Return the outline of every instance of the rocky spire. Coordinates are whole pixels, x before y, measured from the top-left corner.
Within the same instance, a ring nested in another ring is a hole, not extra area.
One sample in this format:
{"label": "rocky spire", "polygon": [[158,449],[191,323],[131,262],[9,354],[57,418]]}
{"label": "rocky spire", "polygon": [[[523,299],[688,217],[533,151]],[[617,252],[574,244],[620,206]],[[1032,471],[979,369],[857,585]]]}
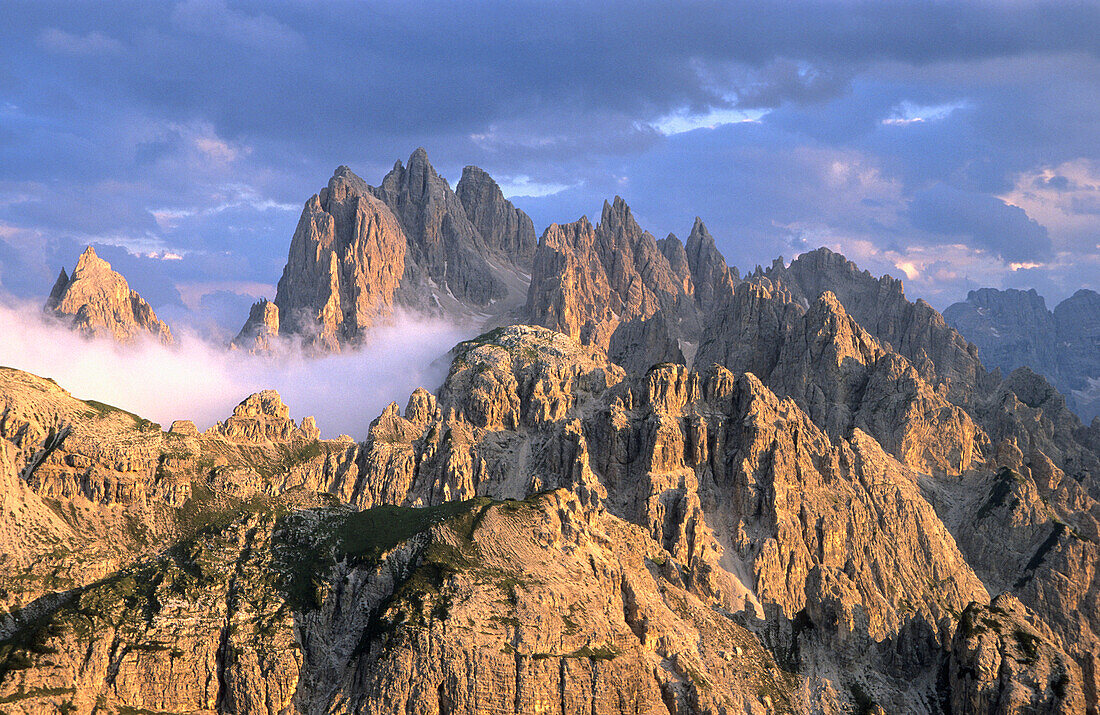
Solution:
{"label": "rocky spire", "polygon": [[[368,191],[366,183],[344,165],[336,170],[325,189],[307,201],[295,232],[274,302],[277,312],[265,305],[254,306],[238,340],[258,337],[263,323],[264,334],[295,334],[307,338],[315,347],[338,351],[343,344],[357,341],[375,322],[389,314],[405,266],[406,238],[399,222],[387,206]],[[270,330],[274,321],[278,331]]]}
{"label": "rocky spire", "polygon": [[732,291],[734,285],[738,280],[736,269],[731,271],[702,220],[697,216],[686,244],[686,258],[695,287],[695,300],[700,310],[709,312],[717,308]]}
{"label": "rocky spire", "polygon": [[657,241],[658,248],[668,261],[671,270],[676,277],[678,286],[686,295],[693,295],[695,290],[688,260],[684,245],[675,234],[671,233],[665,238]]}
{"label": "rocky spire", "polygon": [[109,263],[99,257],[89,245],[81,256],[71,277],[62,269],[44,307],[47,312],[71,321],[73,329],[92,336],[109,336],[120,342],[130,342],[147,332],[167,345],[173,342],[169,327],[158,319],[151,307],[137,292],[131,289],[123,276],[112,269]]}
{"label": "rocky spire", "polygon": [[231,344],[231,348],[241,348],[257,352],[267,352],[273,348],[272,340],[278,337],[280,330],[279,309],[276,304],[264,298],[252,305],[247,321]]}
{"label": "rocky spire", "polygon": [[531,219],[504,197],[497,183],[483,170],[475,166],[466,166],[456,188],[456,195],[461,202],[470,221],[480,234],[489,248],[519,267],[529,272],[536,247],[537,239]]}
{"label": "rocky spire", "polygon": [[370,189],[373,195],[384,202],[398,218],[408,239],[408,248],[404,267],[403,298],[417,307],[427,307],[426,301],[416,299],[430,292],[424,289],[429,281],[442,291],[447,291],[462,303],[483,307],[508,296],[507,286],[495,273],[485,258],[489,248],[467,216],[466,209],[447,183],[433,168],[423,148],[418,148],[409,158],[407,168],[398,161],[379,187]]}

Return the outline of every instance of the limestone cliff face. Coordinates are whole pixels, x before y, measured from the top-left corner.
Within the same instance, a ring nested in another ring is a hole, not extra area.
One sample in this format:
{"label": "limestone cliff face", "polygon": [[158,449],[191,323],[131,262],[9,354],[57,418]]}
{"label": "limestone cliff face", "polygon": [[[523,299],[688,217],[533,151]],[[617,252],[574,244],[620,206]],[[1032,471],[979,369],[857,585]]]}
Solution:
{"label": "limestone cliff face", "polygon": [[307,202],[291,243],[288,259],[273,303],[263,299],[252,307],[248,318],[232,345],[255,352],[271,352],[277,348],[277,337],[296,339],[319,351],[337,351],[366,341],[373,325],[393,319],[396,310],[478,326],[520,306],[526,298],[536,238],[531,220],[504,198],[495,182],[481,169],[466,167],[457,195],[431,165],[423,149],[415,151],[405,166],[399,161],[378,187],[372,187],[346,167],[339,167],[326,188]]}
{"label": "limestone cliff face", "polygon": [[[381,509],[361,513],[282,498],[182,544],[174,554],[77,591],[41,610],[24,642],[5,646],[3,691],[6,705],[14,712],[29,713],[63,706],[74,713],[123,708],[163,712],[602,712],[779,712],[803,709],[797,685],[749,630],[716,612],[685,589],[670,556],[639,529],[560,491],[519,502],[480,500],[427,510]],[[390,516],[406,520],[395,532],[378,531],[379,520]]]}
{"label": "limestone cliff face", "polygon": [[988,438],[967,413],[926,382],[916,368],[902,356],[886,349],[850,315],[832,292],[823,292],[806,311],[780,288],[769,291],[764,282],[743,283],[716,322],[713,337],[702,345],[696,359],[700,364],[717,363],[736,371],[753,372],[778,394],[792,397],[814,420],[833,436],[846,436],[858,428],[873,436],[883,447],[908,466],[926,473],[960,474],[981,460]]}
{"label": "limestone cliff face", "polygon": [[621,299],[612,289],[607,275],[595,252],[595,231],[586,217],[568,224],[551,224],[541,237],[535,257],[531,283],[526,305],[526,313],[537,319],[538,323],[588,343],[607,344],[624,308]]}
{"label": "limestone cliff face", "polygon": [[[705,311],[714,307],[715,297],[732,290],[733,278],[711,241],[708,252],[697,235],[693,244],[695,260],[674,235],[659,241],[639,227],[626,203],[618,197],[611,203],[605,202],[600,222],[594,229],[585,218],[572,224],[551,226],[543,235],[536,253],[525,315],[528,320],[563,332],[609,350],[612,358],[630,370],[642,371],[659,362],[686,362],[700,342]],[[703,299],[696,296],[696,279],[703,283]]]}
{"label": "limestone cliff face", "polygon": [[362,340],[367,330],[392,310],[406,261],[406,239],[400,224],[388,207],[370,194],[364,182],[345,167],[339,167],[324,190],[307,202],[292,240],[287,261],[274,301],[277,312],[262,304],[262,314],[255,307],[238,339],[268,342],[276,324],[280,333],[299,336],[319,349],[337,351],[344,345]]}
{"label": "limestone cliff face", "polygon": [[1041,621],[1037,622],[1015,598],[1006,594],[998,598],[985,608],[973,603],[963,614],[953,642],[946,673],[946,684],[950,693],[949,706],[953,712],[1024,712],[1079,713],[1087,711],[1088,702],[1080,687],[1079,666],[1060,651],[1049,631]]}
{"label": "limestone cliff face", "polygon": [[531,219],[505,198],[496,182],[483,170],[474,166],[466,166],[455,190],[468,218],[484,240],[489,249],[529,273],[537,242],[537,236]]}
{"label": "limestone cliff face", "polygon": [[793,300],[805,306],[826,290],[831,291],[854,319],[880,341],[909,360],[921,373],[922,378],[934,386],[945,384],[952,402],[962,403],[981,393],[986,384],[985,370],[978,358],[977,348],[969,343],[946,323],[943,317],[924,301],[909,302],[905,296],[902,282],[887,275],[876,278],[841,255],[823,247],[801,255],[785,267],[781,258],[765,271],[757,271],[751,279],[765,277],[788,292]]}
{"label": "limestone cliff face", "polygon": [[1050,311],[1034,289],[1027,291],[984,288],[969,292],[966,301],[954,304],[944,311],[944,318],[978,347],[983,361],[990,368],[996,367],[1007,373],[1025,366],[1043,375],[1067,397],[1067,401],[1083,420],[1087,421],[1100,414],[1100,389],[1095,384],[1100,378],[1100,297],[1095,291],[1080,290]]}
{"label": "limestone cliff face", "polygon": [[212,436],[220,436],[231,442],[238,443],[271,443],[290,442],[296,440],[317,440],[320,434],[313,417],[305,417],[300,428],[291,418],[289,409],[275,390],[266,390],[248,397],[235,408],[232,416],[212,427],[206,433]]}
{"label": "limestone cliff face", "polygon": [[[404,299],[416,304],[426,296],[420,295],[429,284],[436,299],[447,293],[456,300],[466,304],[483,307],[508,297],[508,286],[494,271],[486,259],[490,247],[471,222],[462,203],[443,178],[439,176],[429,162],[426,152],[421,147],[410,156],[407,167],[398,162],[377,188],[370,191],[388,206],[399,219],[409,240],[404,278]],[[414,299],[410,289],[418,293]]]}
{"label": "limestone cliff face", "polygon": [[173,343],[169,327],[158,319],[151,307],[137,292],[131,289],[124,277],[112,269],[109,263],[98,257],[94,249],[89,245],[79,259],[76,268],[70,277],[63,268],[44,306],[46,312],[70,322],[74,330],[95,337],[107,336],[125,344],[144,336],[151,336],[166,344]]}

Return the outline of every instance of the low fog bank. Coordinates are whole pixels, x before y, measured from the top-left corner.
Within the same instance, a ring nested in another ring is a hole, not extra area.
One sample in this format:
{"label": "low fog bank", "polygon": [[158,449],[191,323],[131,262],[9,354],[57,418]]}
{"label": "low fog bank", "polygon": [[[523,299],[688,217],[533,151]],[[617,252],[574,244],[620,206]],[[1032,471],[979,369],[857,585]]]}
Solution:
{"label": "low fog bank", "polygon": [[248,395],[266,389],[277,389],[296,421],[313,414],[325,438],[347,433],[358,440],[365,439],[370,422],[393,400],[403,407],[412,390],[420,386],[433,390],[445,379],[448,361],[437,358],[474,332],[447,322],[401,317],[392,325],[373,329],[370,342],[355,352],[307,358],[300,349],[284,346],[278,357],[257,356],[213,344],[192,333],[176,334],[176,345],[165,346],[151,339],[123,347],[108,339],[88,340],[43,314],[39,305],[0,302],[0,364],[52,379],[76,397],[109,403],[159,423],[166,429],[174,419],[192,419],[201,431],[230,415],[234,407]]}

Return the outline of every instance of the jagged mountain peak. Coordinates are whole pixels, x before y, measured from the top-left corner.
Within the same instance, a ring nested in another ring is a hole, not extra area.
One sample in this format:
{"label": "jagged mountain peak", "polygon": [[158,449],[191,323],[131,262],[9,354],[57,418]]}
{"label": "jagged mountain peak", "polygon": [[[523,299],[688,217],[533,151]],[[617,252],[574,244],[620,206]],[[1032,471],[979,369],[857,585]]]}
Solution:
{"label": "jagged mountain peak", "polygon": [[497,182],[485,171],[475,166],[466,166],[454,191],[465,210],[467,217],[478,231],[490,250],[500,255],[524,271],[529,272],[532,258],[537,245],[537,239],[533,223],[529,217],[505,198]]}
{"label": "jagged mountain peak", "polygon": [[640,234],[642,231],[635,220],[629,206],[621,196],[616,195],[611,202],[604,200],[599,227],[605,231],[613,233],[627,233],[631,235]]}
{"label": "jagged mountain peak", "polygon": [[63,267],[43,307],[47,312],[70,321],[74,330],[92,336],[108,336],[120,342],[130,342],[145,334],[151,335],[167,345],[173,342],[171,332],[167,325],[159,320],[151,307],[138,293],[130,288],[125,278],[113,269],[107,261],[99,257],[92,246],[88,246],[79,258],[73,273],[68,276]]}
{"label": "jagged mountain peak", "polygon": [[111,271],[112,269],[109,263],[103,259],[99,257],[93,246],[88,245],[79,258],[74,273],[74,277],[77,273],[95,271]]}

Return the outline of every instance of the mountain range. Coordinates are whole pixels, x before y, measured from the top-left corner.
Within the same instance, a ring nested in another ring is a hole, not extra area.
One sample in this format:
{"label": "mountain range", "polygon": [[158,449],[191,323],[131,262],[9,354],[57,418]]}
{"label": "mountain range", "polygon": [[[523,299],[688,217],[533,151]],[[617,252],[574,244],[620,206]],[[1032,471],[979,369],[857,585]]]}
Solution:
{"label": "mountain range", "polygon": [[969,292],[966,301],[950,305],[943,313],[951,325],[978,347],[984,362],[1007,373],[1019,367],[1026,366],[1042,374],[1066,396],[1067,404],[1086,421],[1100,415],[1100,294],[1083,288],[1060,303],[1051,311],[1047,309],[1045,300],[1034,291],[983,289]]}
{"label": "mountain range", "polygon": [[[373,187],[342,166],[303,210],[274,299],[255,304],[234,345],[277,357],[278,342],[293,339],[316,353],[353,350],[399,313],[445,317],[486,332],[451,349],[446,380],[385,408],[361,441],[322,439],[311,417],[297,422],[272,390],[245,397],[229,418],[200,433],[191,421],[163,427],[109,405],[77,399],[48,379],[5,367],[0,374],[0,709],[7,713],[730,713],[735,712],[1096,713],[1100,687],[1100,418],[1085,426],[1057,387],[1087,373],[1095,352],[1095,294],[1079,294],[1047,316],[1038,296],[978,292],[943,316],[889,276],[876,277],[824,247],[741,275],[728,266],[702,221],[696,220],[686,242],[644,232],[621,197],[604,204],[599,220],[550,225],[540,236],[485,172],[469,166],[453,192],[419,149]],[[92,251],[52,292],[47,309],[117,337],[168,334]],[[1058,337],[1057,350],[1033,335],[1024,359],[1010,342],[970,342],[965,335],[1021,332],[1025,313]]]}

